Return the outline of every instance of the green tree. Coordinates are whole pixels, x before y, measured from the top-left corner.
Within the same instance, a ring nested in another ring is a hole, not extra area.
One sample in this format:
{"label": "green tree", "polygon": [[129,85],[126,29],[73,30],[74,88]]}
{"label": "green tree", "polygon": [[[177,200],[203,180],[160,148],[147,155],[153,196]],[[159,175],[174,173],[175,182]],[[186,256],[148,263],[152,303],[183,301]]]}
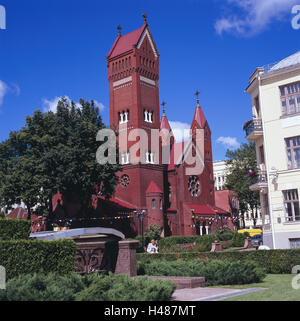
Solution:
{"label": "green tree", "polygon": [[32,117],[27,116],[25,125],[20,131],[11,133],[8,140],[0,144],[0,171],[4,178],[0,184],[0,204],[10,205],[24,201],[30,215],[33,208],[39,213],[53,218],[52,203],[52,196],[59,190],[67,201],[75,198],[81,203],[81,215],[88,215],[91,196],[99,192],[106,197],[110,197],[114,191],[117,181],[116,172],[120,170],[119,165],[101,165],[96,162],[96,152],[101,143],[96,141],[97,132],[105,127],[99,112],[93,101],[89,102],[80,99],[80,107],[76,106],[74,102],[69,103],[64,97],[58,104],[56,113],[51,112],[43,113],[39,110],[35,111]]}
{"label": "green tree", "polygon": [[248,144],[242,144],[241,147],[234,151],[227,150],[226,156],[228,159],[226,162],[227,167],[227,171],[225,188],[235,191],[237,198],[238,196],[240,214],[243,224],[243,229],[245,226],[245,213],[250,210],[253,221],[255,227],[257,219],[258,209],[260,205],[259,193],[255,191],[251,191],[249,187],[254,184],[257,177],[257,166],[255,145],[253,142]]}

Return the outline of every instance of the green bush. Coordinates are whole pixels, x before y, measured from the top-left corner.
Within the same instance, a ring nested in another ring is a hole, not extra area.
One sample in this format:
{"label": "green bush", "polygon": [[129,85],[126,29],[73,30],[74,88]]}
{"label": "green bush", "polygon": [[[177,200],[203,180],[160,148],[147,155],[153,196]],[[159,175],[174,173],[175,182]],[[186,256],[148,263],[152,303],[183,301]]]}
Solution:
{"label": "green bush", "polygon": [[196,258],[200,258],[205,261],[210,260],[228,260],[232,262],[235,261],[251,261],[265,269],[267,273],[274,274],[287,274],[291,273],[293,267],[300,264],[300,249],[287,249],[285,250],[276,250],[238,251],[209,252],[173,253],[161,253],[149,255],[150,254],[137,254],[138,264],[138,269],[143,269],[143,264],[147,264],[156,261],[175,261],[179,259],[187,261],[192,260]]}
{"label": "green bush", "polygon": [[145,277],[130,278],[128,275],[115,275],[111,274],[108,276],[100,276],[94,275],[88,276],[91,282],[88,287],[76,295],[76,300],[81,301],[169,301],[177,285],[169,281],[151,280]]}
{"label": "green bush", "polygon": [[31,228],[31,224],[30,221],[26,220],[16,219],[0,219],[0,240],[14,240],[25,239],[29,239],[30,232]]}
{"label": "green bush", "polygon": [[74,271],[76,247],[75,241],[71,240],[39,241],[35,240],[14,240],[10,241],[0,241],[0,264],[6,268],[7,279],[10,279],[22,274],[28,274],[36,272],[43,272],[45,273],[56,272],[60,274],[65,274]]}
{"label": "green bush", "polygon": [[233,241],[232,244],[233,247],[243,247],[245,242],[245,239],[250,236],[248,232],[244,232],[246,233],[235,233],[232,240]]}
{"label": "green bush", "polygon": [[66,275],[51,274],[36,274],[30,275],[23,275],[8,281],[6,290],[0,291],[0,301],[166,301],[170,299],[175,289],[175,284],[169,281],[165,281],[151,280],[145,277],[131,278],[126,275],[117,275],[109,274],[108,276],[93,274],[85,276],[80,276],[74,273]]}
{"label": "green bush", "polygon": [[221,230],[217,229],[214,233],[209,235],[195,236],[175,236],[164,238],[159,241],[159,249],[165,251],[169,251],[171,252],[180,249],[180,246],[184,244],[196,244],[195,250],[199,252],[200,251],[210,251],[213,241],[225,242],[230,240],[234,240],[236,241],[226,247],[236,246],[234,247],[243,247],[245,238],[249,235],[248,233],[240,234],[229,229]]}
{"label": "green bush", "polygon": [[[228,261],[214,260],[206,262],[199,259],[194,259],[189,261],[180,260],[174,261],[155,261],[143,265],[143,270],[146,275],[161,276],[171,276],[194,277],[205,277],[206,283],[207,286],[218,285],[224,285],[247,284],[259,282],[266,276],[263,268],[258,267],[255,263],[248,261],[240,262],[242,261],[234,261],[232,262]],[[139,267],[140,274],[142,265],[139,266]]]}
{"label": "green bush", "polygon": [[65,301],[74,301],[76,293],[82,291],[85,287],[83,280],[83,278],[75,273],[71,273],[67,275],[60,275],[51,273],[47,274],[22,275],[7,282],[6,291],[2,291],[2,297],[0,296],[0,301]]}
{"label": "green bush", "polygon": [[5,218],[5,214],[3,210],[2,212],[0,209],[0,219],[4,219]]}
{"label": "green bush", "polygon": [[151,241],[152,240],[160,240],[161,236],[161,227],[160,227],[156,225],[150,225],[147,229],[145,233],[144,234],[144,241],[145,241],[144,245],[147,246]]}

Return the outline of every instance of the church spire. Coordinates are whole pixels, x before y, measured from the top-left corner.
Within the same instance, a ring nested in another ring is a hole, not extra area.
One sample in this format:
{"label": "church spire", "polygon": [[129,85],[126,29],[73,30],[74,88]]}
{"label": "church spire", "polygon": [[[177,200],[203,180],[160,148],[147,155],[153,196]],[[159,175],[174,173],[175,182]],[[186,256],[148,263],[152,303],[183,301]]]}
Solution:
{"label": "church spire", "polygon": [[200,107],[199,96],[200,92],[197,90],[195,94],[195,95],[197,98],[197,104],[196,109],[193,120],[192,125],[193,128],[195,122],[201,128],[203,128],[206,122],[206,119],[202,110],[201,105]]}
{"label": "church spire", "polygon": [[161,104],[163,108],[163,112],[161,120],[160,130],[162,133],[162,145],[165,146],[170,144],[171,143],[172,145],[172,138],[170,142],[168,137],[171,133],[171,138],[173,135],[172,130],[167,117],[166,114],[165,110],[166,102],[164,102]]}

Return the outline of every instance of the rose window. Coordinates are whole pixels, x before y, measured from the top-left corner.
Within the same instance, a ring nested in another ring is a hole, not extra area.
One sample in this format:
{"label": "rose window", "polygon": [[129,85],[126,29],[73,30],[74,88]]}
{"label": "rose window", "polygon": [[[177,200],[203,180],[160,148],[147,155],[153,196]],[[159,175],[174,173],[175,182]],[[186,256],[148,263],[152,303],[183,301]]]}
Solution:
{"label": "rose window", "polygon": [[125,174],[125,176],[124,174],[121,178],[121,186],[125,188],[130,184],[130,180],[129,176]]}
{"label": "rose window", "polygon": [[198,177],[196,176],[191,176],[189,179],[188,183],[188,187],[189,191],[190,192],[192,197],[198,197],[200,194],[200,182]]}

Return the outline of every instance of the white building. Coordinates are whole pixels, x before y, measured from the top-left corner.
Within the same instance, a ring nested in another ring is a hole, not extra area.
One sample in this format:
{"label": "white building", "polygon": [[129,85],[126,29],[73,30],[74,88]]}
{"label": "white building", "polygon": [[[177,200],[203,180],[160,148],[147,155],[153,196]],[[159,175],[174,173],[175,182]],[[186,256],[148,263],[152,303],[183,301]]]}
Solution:
{"label": "white building", "polygon": [[300,248],[300,219],[299,204],[300,182],[300,51],[275,65],[267,68],[257,68],[251,76],[246,92],[251,96],[253,119],[245,129],[248,141],[255,141],[256,147],[257,159],[260,171],[258,179],[251,189],[260,191],[260,197],[262,206],[263,220],[264,244],[274,248]]}
{"label": "white building", "polygon": [[[216,192],[224,190],[224,186],[226,182],[227,169],[226,162],[224,161],[217,161],[213,163],[213,168],[215,184],[215,188]],[[263,226],[262,225],[261,212],[262,211],[258,210],[258,216],[256,222],[256,226],[254,226],[254,223],[252,217],[251,211],[249,210],[245,215],[245,228],[250,229],[251,229]],[[242,226],[242,221],[240,221],[240,226]]]}

